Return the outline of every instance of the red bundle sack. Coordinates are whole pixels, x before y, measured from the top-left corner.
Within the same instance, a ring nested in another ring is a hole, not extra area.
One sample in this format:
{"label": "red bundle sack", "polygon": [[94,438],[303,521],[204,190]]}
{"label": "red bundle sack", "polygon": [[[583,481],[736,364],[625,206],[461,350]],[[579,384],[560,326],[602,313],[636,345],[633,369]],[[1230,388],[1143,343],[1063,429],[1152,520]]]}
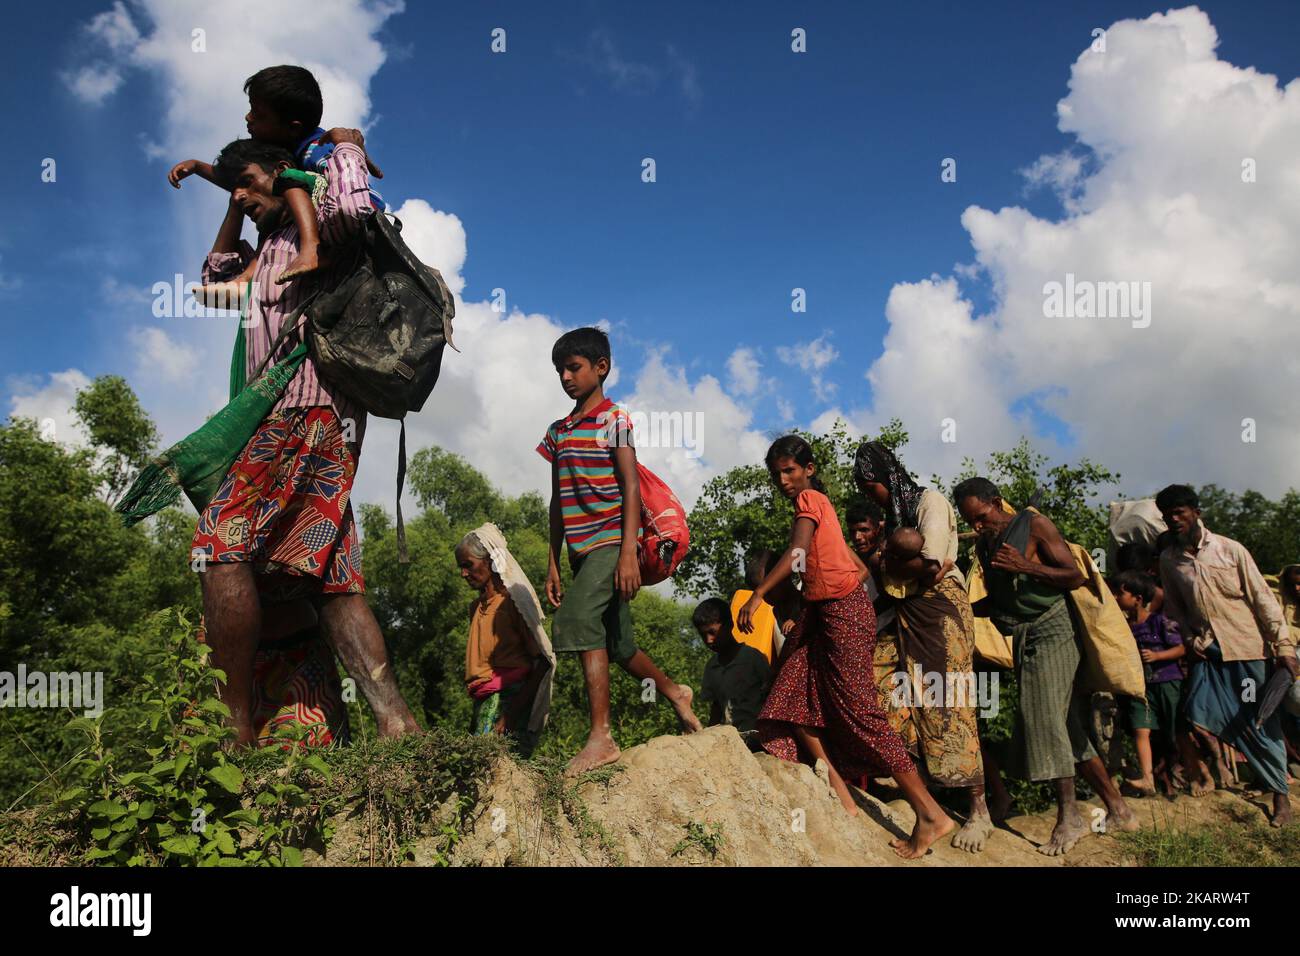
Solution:
{"label": "red bundle sack", "polygon": [[689,536],[685,510],[678,498],[662,480],[639,462],[637,468],[641,500],[641,518],[642,536],[639,546],[639,561],[642,585],[654,585],[671,576],[689,549]]}

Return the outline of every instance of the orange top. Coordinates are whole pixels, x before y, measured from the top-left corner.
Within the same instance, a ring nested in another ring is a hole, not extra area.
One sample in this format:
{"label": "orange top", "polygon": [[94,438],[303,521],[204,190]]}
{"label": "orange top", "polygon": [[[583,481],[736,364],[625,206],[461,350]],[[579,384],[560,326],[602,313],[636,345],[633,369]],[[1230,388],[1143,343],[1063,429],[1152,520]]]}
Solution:
{"label": "orange top", "polygon": [[[762,653],[770,665],[773,655],[774,635],[776,620],[773,606],[765,601],[760,601],[759,607],[753,616],[753,630],[747,634],[742,632],[738,625],[733,624],[732,633],[738,643],[749,645]],[[749,601],[753,594],[753,590],[743,589],[735,593],[731,602],[731,614],[734,623],[741,608]]]}
{"label": "orange top", "polygon": [[503,592],[499,591],[487,599],[476,598],[470,609],[470,625],[466,651],[466,683],[470,686],[492,678],[495,672],[531,667],[533,660],[531,631],[511,599]]}
{"label": "orange top", "polygon": [[861,586],[858,567],[853,561],[839,523],[838,517],[826,494],[809,488],[798,495],[795,502],[796,518],[810,518],[816,525],[802,574],[804,599],[814,601],[842,598]]}

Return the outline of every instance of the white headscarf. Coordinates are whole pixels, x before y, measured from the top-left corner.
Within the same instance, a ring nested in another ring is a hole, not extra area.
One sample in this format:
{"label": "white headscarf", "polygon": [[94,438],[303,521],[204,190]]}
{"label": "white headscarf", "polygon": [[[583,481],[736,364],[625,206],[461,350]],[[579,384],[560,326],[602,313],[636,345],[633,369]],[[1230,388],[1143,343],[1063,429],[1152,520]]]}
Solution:
{"label": "white headscarf", "polygon": [[543,626],[544,616],[540,602],[529,580],[507,546],[506,540],[495,524],[488,522],[470,532],[487,553],[492,571],[500,578],[508,595],[531,631],[538,646],[549,665],[538,686],[528,725],[529,731],[540,732],[546,724],[552,699],[553,685],[557,662],[552,646]]}

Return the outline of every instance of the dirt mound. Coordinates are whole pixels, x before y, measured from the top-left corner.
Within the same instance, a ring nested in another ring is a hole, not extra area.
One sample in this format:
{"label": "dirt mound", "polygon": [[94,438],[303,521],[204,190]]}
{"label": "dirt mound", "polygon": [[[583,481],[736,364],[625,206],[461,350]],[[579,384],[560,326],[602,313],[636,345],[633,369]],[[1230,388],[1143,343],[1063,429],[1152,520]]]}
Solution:
{"label": "dirt mound", "polygon": [[[898,866],[1014,866],[1123,865],[1124,859],[1116,840],[1104,835],[1086,837],[1066,858],[1047,858],[1035,850],[1052,829],[1054,813],[1011,818],[993,834],[982,854],[972,855],[949,846],[946,837],[922,860],[907,863],[894,855],[887,841],[911,831],[913,816],[904,800],[882,801],[869,794],[857,793],[862,812],[855,818],[846,814],[826,783],[808,767],[750,753],[732,727],[715,727],[693,735],[660,737],[625,752],[618,764],[572,786],[525,769],[506,759],[501,760],[450,860],[458,865],[709,865],[756,866],[861,865]],[[1216,793],[1204,798],[1130,800],[1146,825],[1188,827],[1222,818],[1226,807],[1247,805],[1238,794]],[[1082,807],[1091,821],[1094,803]]]}

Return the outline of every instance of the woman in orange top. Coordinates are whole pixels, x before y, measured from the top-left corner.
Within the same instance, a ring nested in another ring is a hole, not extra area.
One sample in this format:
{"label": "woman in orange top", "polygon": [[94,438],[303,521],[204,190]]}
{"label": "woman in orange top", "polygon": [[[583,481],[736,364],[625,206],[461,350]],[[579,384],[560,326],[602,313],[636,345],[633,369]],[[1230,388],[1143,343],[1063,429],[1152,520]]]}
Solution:
{"label": "woman in orange top", "polygon": [[859,810],[841,775],[859,776],[884,769],[894,777],[918,820],[909,839],[890,841],[898,856],[908,859],[922,856],[931,844],[956,826],[927,792],[899,736],[890,727],[877,699],[872,660],[876,636],[874,608],[860,585],[859,569],[850,555],[834,509],[821,486],[810,444],[793,434],[775,441],[764,459],[775,484],[796,506],[789,548],[739,612],[736,622],[743,633],[752,630],[754,613],[763,597],[796,572],[802,575],[804,608],[764,707],[759,716],[759,736],[764,749],[782,759],[796,761],[801,753],[812,763],[826,761],[831,786],[851,815]]}
{"label": "woman in orange top", "polygon": [[[510,735],[524,757],[531,753],[546,716],[534,719],[540,689],[549,701],[549,684],[542,686],[551,669],[551,650],[540,627],[540,606],[526,578],[508,582],[503,576],[523,577],[495,525],[487,524],[464,536],[454,552],[463,580],[479,594],[471,606],[465,670],[466,687],[474,702],[470,733]],[[535,604],[531,623],[524,611]]]}

